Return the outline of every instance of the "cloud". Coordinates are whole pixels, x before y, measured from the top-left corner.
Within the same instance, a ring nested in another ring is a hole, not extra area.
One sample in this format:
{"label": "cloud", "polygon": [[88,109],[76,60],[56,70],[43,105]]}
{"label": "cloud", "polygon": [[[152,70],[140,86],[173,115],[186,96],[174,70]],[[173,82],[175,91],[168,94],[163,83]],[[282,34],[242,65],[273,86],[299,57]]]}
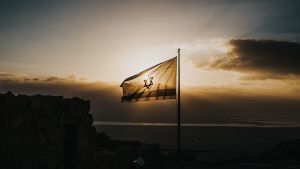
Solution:
{"label": "cloud", "polygon": [[[70,75],[69,76],[65,78],[66,77],[62,77],[52,76],[47,78],[43,80],[40,81],[51,83],[71,83],[76,82],[76,76],[72,74]],[[30,79],[34,81],[35,80],[34,78]]]}
{"label": "cloud", "polygon": [[52,76],[54,77],[50,77],[44,80],[47,82],[55,82],[63,80],[62,78],[56,77]]}
{"label": "cloud", "polygon": [[14,74],[10,74],[5,72],[0,72],[0,78],[7,77],[15,77],[15,75]]}
{"label": "cloud", "polygon": [[233,39],[228,42],[232,46],[232,50],[224,55],[216,57],[207,65],[207,68],[214,69],[221,69],[225,70],[234,71],[251,74],[260,74],[260,78],[280,78],[283,76],[300,75],[300,44],[295,42],[281,41],[269,40],[237,39]]}
{"label": "cloud", "polygon": [[76,76],[73,74],[70,75],[66,77],[51,76],[47,77],[31,77],[28,75],[21,73],[14,73],[16,74],[4,72],[0,72],[0,81],[12,81],[22,83],[22,82],[26,82],[45,83],[67,83],[82,82],[87,80],[83,78],[77,79],[76,80]]}
{"label": "cloud", "polygon": [[3,81],[3,80],[8,81],[24,81],[29,80],[27,77],[27,75],[22,73],[14,73],[0,72],[0,80]]}

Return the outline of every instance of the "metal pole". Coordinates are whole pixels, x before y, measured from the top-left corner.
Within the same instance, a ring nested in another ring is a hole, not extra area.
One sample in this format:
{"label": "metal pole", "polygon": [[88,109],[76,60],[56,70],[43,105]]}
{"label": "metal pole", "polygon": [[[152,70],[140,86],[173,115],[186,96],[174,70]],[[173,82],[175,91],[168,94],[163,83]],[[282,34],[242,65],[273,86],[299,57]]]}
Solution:
{"label": "metal pole", "polygon": [[180,152],[181,154],[181,125],[180,118],[181,120],[180,111],[180,48],[178,48],[177,64],[178,78],[177,84],[178,82],[177,91],[177,161],[178,169],[180,169],[181,157]]}

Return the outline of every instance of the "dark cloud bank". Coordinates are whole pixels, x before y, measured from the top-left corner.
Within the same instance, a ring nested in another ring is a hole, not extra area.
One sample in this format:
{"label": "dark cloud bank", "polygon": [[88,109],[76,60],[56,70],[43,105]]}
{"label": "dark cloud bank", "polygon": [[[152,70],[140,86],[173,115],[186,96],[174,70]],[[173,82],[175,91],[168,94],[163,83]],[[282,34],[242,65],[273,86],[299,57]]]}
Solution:
{"label": "dark cloud bank", "polygon": [[229,43],[232,47],[232,50],[224,56],[218,57],[214,60],[208,65],[209,68],[213,68],[240,72],[249,73],[263,74],[267,76],[275,78],[279,76],[298,75],[300,74],[300,44],[295,42],[282,41],[268,40],[257,40],[247,39],[243,40],[239,39],[234,39],[229,41]]}
{"label": "dark cloud bank", "polygon": [[[57,82],[47,82],[41,81],[37,82],[2,80],[0,82],[0,92],[3,93],[8,89],[16,94],[38,94],[61,95],[67,97],[71,97],[75,96],[91,100],[92,110],[96,121],[112,121],[135,122],[176,122],[176,104],[175,100],[150,101],[131,103],[121,103],[121,99],[122,91],[118,84],[100,82],[90,83],[81,83],[61,81]],[[300,98],[288,98],[280,96],[246,95],[241,95],[228,91],[216,92],[212,89],[199,91],[199,89],[191,88],[185,88],[182,94],[182,116],[183,122],[190,122],[194,123],[203,122],[224,123],[236,121],[265,121],[269,122],[276,121],[285,121],[300,122]]]}

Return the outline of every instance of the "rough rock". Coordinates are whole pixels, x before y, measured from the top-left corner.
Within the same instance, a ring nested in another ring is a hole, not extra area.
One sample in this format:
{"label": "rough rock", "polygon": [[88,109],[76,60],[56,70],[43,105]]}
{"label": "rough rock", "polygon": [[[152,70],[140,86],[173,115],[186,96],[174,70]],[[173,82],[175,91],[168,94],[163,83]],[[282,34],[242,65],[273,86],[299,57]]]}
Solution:
{"label": "rough rock", "polygon": [[61,96],[48,96],[36,95],[32,96],[20,95],[16,96],[9,92],[5,94],[0,94],[0,161],[2,169],[88,169],[93,169],[95,165],[95,146],[97,134],[94,126],[92,126],[93,118],[89,113],[90,109],[90,102],[77,98],[64,98]]}

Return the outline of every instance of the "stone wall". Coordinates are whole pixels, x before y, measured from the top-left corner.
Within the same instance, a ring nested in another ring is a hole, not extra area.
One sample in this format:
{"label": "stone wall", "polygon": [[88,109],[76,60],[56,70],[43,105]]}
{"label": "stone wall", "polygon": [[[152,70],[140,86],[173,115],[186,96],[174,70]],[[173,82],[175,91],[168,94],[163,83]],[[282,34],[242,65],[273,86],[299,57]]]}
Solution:
{"label": "stone wall", "polygon": [[90,169],[94,168],[95,160],[95,156],[96,128],[92,126],[93,118],[89,113],[90,109],[90,102],[77,98],[64,98],[61,96],[48,96],[36,95],[32,96],[20,95],[16,96],[9,92],[5,94],[0,94],[0,168],[5,169]]}

